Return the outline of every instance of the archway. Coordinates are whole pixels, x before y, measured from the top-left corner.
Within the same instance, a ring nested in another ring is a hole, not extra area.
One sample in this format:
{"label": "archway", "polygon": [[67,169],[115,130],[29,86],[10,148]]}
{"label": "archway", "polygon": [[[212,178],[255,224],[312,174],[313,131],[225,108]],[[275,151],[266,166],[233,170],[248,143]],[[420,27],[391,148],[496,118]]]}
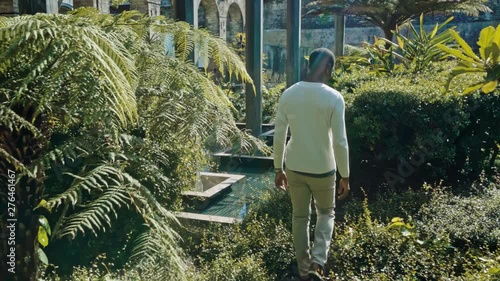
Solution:
{"label": "archway", "polygon": [[217,5],[215,0],[201,0],[200,4],[198,8],[198,28],[204,28],[208,30],[216,36],[219,36],[219,17]]}
{"label": "archway", "polygon": [[228,10],[227,19],[227,41],[231,43],[235,40],[238,33],[244,33],[244,25],[242,12],[238,4],[234,3],[232,3],[229,8]]}

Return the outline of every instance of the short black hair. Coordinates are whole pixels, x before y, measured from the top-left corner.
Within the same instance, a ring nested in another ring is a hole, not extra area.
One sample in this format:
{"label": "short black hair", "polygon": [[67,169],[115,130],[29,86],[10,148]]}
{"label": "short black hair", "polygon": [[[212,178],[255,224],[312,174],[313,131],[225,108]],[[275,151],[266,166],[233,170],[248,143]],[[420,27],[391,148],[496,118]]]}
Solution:
{"label": "short black hair", "polygon": [[309,57],[309,67],[310,71],[315,72],[320,64],[323,60],[328,60],[326,64],[330,64],[332,70],[335,64],[335,57],[334,55],[329,49],[325,48],[319,48],[314,50],[313,51]]}

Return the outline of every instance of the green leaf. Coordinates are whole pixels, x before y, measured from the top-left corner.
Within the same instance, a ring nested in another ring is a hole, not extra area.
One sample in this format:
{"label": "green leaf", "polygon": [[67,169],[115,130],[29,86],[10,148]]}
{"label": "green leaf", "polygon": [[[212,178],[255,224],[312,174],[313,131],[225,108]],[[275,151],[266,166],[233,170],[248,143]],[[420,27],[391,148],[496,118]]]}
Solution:
{"label": "green leaf", "polygon": [[493,41],[497,46],[500,46],[500,24],[499,24],[496,29],[495,35]]}
{"label": "green leaf", "polygon": [[482,88],[482,91],[485,93],[490,93],[494,91],[498,85],[498,81],[496,79],[485,84],[484,85]]}
{"label": "green leaf", "polygon": [[479,39],[477,43],[480,47],[479,49],[481,57],[484,62],[487,58],[486,53],[486,48],[491,45],[495,37],[496,30],[493,26],[489,26],[481,30]]}
{"label": "green leaf", "polygon": [[46,265],[50,264],[48,263],[48,259],[46,255],[42,249],[40,248],[39,247],[37,251],[39,260]]}
{"label": "green leaf", "polygon": [[403,219],[399,217],[396,217],[392,218],[391,222],[393,223],[398,222],[403,222]]}
{"label": "green leaf", "polygon": [[438,24],[437,22],[434,28],[431,33],[430,38],[433,38],[436,34],[438,30],[439,25]]}
{"label": "green leaf", "polygon": [[494,267],[492,268],[490,268],[487,273],[491,275],[495,275],[500,273],[500,268]]}
{"label": "green leaf", "polygon": [[484,84],[482,81],[481,83],[479,83],[467,88],[464,90],[464,94],[467,94],[473,91],[478,90],[482,88]]}
{"label": "green leaf", "polygon": [[447,53],[451,55],[456,57],[456,58],[471,62],[475,62],[473,58],[468,57],[463,54],[460,50],[454,49],[449,48],[442,44],[438,44],[437,47]]}
{"label": "green leaf", "polygon": [[39,219],[39,221],[41,225],[45,230],[48,234],[50,237],[51,233],[51,230],[50,225],[46,217],[44,216],[40,216]]}
{"label": "green leaf", "polygon": [[37,237],[40,244],[44,247],[46,247],[47,246],[49,242],[48,238],[47,233],[43,227],[41,226],[39,226],[38,234]]}
{"label": "green leaf", "polygon": [[42,199],[38,205],[38,206],[33,209],[35,210],[39,208],[44,208],[48,210],[50,212],[52,208],[51,207],[45,199]]}
{"label": "green leaf", "polygon": [[457,32],[453,30],[449,30],[449,31],[451,35],[460,46],[463,50],[467,56],[468,56],[472,59],[479,61],[479,59],[470,46]]}

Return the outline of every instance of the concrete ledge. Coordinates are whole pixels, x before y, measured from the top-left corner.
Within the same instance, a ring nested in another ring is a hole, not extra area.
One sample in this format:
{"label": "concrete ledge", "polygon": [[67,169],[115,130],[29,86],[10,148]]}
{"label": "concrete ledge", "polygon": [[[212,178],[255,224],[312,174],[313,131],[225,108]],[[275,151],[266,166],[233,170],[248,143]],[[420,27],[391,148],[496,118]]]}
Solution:
{"label": "concrete ledge", "polygon": [[200,214],[183,212],[177,212],[176,211],[175,216],[180,219],[199,220],[197,221],[213,222],[231,224],[240,223],[242,219],[238,219],[229,217],[216,216]]}
{"label": "concrete ledge", "polygon": [[187,196],[191,196],[200,198],[209,199],[215,196],[222,191],[228,188],[233,184],[246,177],[243,175],[229,174],[219,173],[201,172],[200,175],[203,176],[215,177],[219,177],[228,178],[203,192],[193,191],[183,191],[181,195]]}

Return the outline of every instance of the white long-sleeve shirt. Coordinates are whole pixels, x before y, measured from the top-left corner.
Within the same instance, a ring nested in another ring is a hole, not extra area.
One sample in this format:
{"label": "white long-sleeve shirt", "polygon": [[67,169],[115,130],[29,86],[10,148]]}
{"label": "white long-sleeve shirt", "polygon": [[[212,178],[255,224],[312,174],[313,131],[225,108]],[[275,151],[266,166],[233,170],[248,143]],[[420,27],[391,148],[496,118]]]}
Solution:
{"label": "white long-sleeve shirt", "polygon": [[[348,144],[345,126],[345,104],[342,95],[337,91],[322,83],[317,83],[301,81],[288,88],[282,95],[279,101],[275,123],[274,142],[274,165],[276,169],[283,169],[283,158],[285,158],[285,164],[288,169],[299,172],[314,174],[325,174],[337,168],[342,178],[349,177],[349,161]],[[291,137],[286,147],[286,156],[285,152],[285,145],[288,127],[290,127]]]}

